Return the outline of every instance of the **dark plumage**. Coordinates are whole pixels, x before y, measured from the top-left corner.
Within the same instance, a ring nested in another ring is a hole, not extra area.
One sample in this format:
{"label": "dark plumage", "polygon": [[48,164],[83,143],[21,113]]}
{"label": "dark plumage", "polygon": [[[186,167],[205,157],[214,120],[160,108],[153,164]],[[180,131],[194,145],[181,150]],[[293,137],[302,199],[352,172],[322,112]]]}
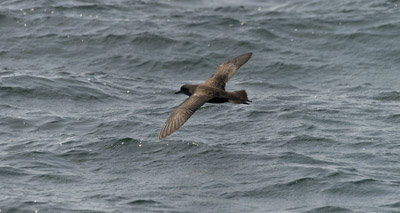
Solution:
{"label": "dark plumage", "polygon": [[230,102],[234,104],[248,104],[249,101],[245,90],[234,91],[232,92],[225,91],[225,84],[229,81],[239,68],[249,60],[253,53],[247,53],[234,58],[233,58],[218,66],[216,70],[209,79],[202,83],[197,85],[184,85],[174,94],[183,93],[189,96],[186,100],[177,107],[169,117],[163,126],[158,136],[159,140],[163,139],[182,126],[190,117],[193,113],[205,103],[219,103]]}

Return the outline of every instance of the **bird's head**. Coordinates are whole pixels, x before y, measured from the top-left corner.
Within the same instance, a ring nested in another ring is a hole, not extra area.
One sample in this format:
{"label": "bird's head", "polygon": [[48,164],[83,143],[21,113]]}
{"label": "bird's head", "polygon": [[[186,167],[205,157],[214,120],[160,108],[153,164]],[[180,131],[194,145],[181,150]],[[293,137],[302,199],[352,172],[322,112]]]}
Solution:
{"label": "bird's head", "polygon": [[180,91],[174,93],[177,94],[182,93],[186,95],[191,96],[194,92],[195,88],[196,90],[197,85],[192,85],[186,84],[182,86],[181,85]]}

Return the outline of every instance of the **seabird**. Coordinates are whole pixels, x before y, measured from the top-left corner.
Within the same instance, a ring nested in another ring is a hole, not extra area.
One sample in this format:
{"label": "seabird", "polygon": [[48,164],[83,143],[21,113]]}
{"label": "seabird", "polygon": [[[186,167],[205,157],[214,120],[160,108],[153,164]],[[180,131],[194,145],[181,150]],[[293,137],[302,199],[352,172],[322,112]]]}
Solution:
{"label": "seabird", "polygon": [[245,90],[241,90],[230,92],[226,91],[225,88],[226,83],[231,79],[238,69],[248,61],[253,54],[250,52],[231,59],[218,66],[215,72],[203,83],[195,85],[186,84],[181,87],[179,91],[174,94],[182,93],[189,96],[189,97],[174,110],[163,126],[159,134],[158,138],[160,141],[181,127],[197,109],[207,102],[210,103],[220,103],[229,102],[235,104],[249,104],[250,100],[249,101]]}

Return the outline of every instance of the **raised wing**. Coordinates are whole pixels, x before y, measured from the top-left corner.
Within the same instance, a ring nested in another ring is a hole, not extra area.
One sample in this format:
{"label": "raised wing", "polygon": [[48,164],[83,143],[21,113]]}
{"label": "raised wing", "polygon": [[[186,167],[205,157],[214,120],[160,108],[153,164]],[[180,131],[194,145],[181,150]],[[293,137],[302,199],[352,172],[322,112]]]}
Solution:
{"label": "raised wing", "polygon": [[236,57],[229,60],[218,66],[218,67],[208,80],[205,81],[205,84],[209,86],[216,87],[221,89],[225,89],[225,84],[229,81],[239,68],[243,65],[251,58],[252,54],[251,52]]}
{"label": "raised wing", "polygon": [[194,94],[188,98],[176,108],[173,112],[169,117],[163,126],[159,134],[158,139],[161,140],[169,135],[173,132],[178,129],[190,118],[193,113],[205,103],[210,99],[206,97]]}

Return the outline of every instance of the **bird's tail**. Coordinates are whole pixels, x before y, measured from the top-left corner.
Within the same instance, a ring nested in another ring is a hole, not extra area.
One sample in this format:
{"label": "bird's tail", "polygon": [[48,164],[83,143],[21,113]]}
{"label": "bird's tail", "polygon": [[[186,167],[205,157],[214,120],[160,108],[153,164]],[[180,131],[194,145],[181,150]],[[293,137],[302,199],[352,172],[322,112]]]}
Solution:
{"label": "bird's tail", "polygon": [[239,91],[229,92],[229,102],[235,104],[249,104],[250,100],[248,100],[247,94],[245,90],[237,90]]}

